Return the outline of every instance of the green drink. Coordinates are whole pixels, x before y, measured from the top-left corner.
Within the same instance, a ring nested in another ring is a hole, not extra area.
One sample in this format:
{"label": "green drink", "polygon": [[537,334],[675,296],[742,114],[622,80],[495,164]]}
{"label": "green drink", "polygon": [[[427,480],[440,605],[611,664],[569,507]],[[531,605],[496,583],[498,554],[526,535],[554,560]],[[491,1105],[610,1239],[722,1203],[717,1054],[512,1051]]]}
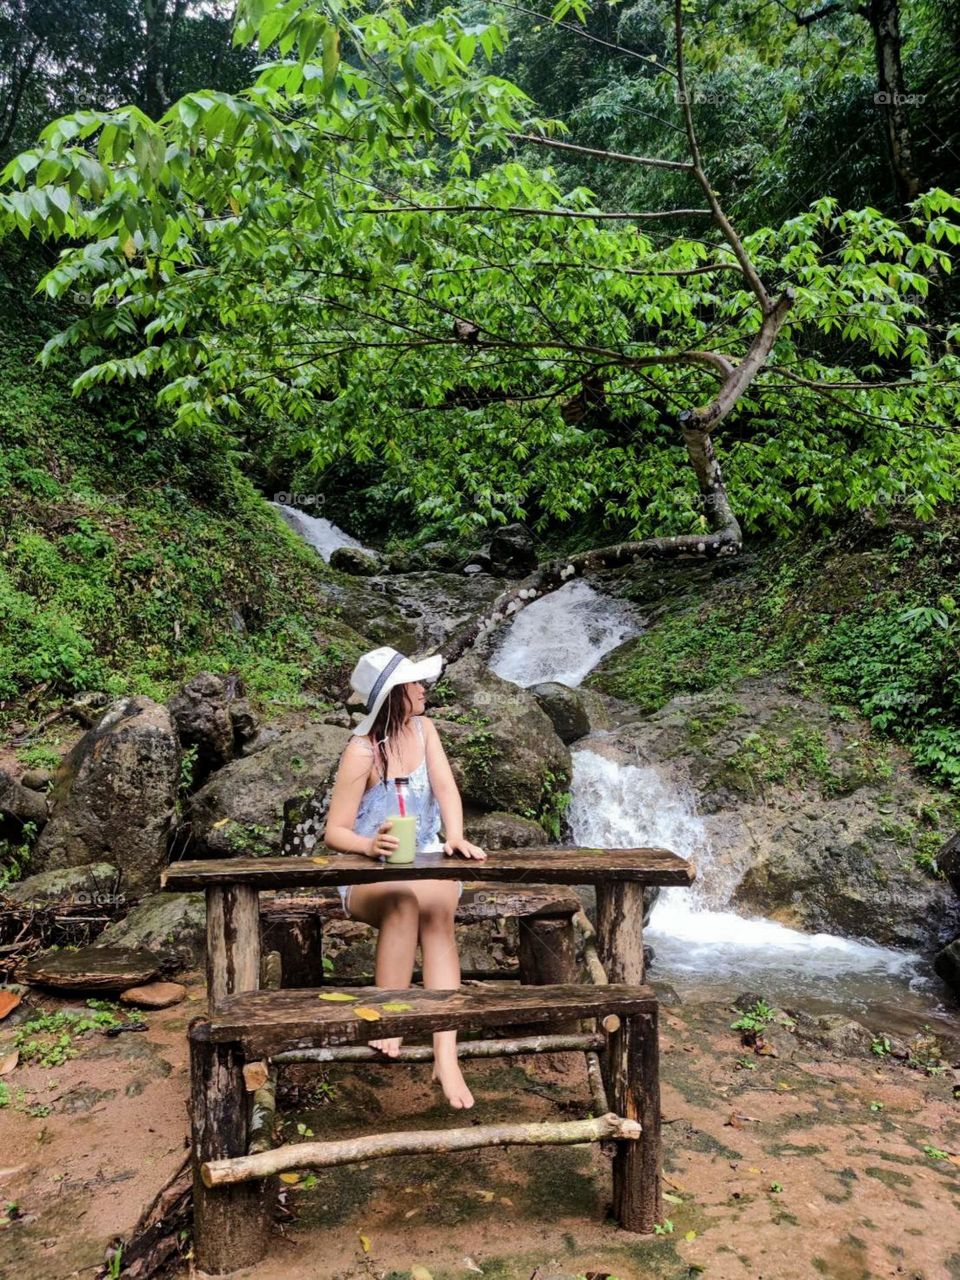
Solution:
{"label": "green drink", "polygon": [[399,843],[397,849],[387,857],[386,861],[390,864],[409,864],[415,862],[417,817],[413,816],[404,816],[390,815],[391,826],[388,834],[396,837]]}

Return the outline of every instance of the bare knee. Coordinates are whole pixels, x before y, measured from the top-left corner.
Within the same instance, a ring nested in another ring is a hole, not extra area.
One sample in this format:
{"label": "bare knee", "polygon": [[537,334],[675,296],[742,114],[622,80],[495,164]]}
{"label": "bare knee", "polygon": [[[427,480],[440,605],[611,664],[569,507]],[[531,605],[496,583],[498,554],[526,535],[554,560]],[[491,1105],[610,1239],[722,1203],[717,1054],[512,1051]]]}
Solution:
{"label": "bare knee", "polygon": [[420,933],[439,933],[453,935],[456,905],[452,902],[430,900],[426,903],[421,902],[419,909],[419,925]]}
{"label": "bare knee", "polygon": [[392,891],[386,895],[382,901],[381,910],[381,926],[388,924],[395,926],[406,925],[413,929],[417,928],[420,916],[419,905],[415,896],[408,891]]}

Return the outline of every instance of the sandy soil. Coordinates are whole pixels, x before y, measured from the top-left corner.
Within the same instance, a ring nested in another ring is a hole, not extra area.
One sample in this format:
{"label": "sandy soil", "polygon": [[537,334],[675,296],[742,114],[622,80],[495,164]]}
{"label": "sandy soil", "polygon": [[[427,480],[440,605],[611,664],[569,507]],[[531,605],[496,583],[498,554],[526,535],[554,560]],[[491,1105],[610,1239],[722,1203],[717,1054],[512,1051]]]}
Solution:
{"label": "sandy soil", "polygon": [[[304,1178],[283,1195],[293,1216],[279,1225],[264,1263],[235,1274],[239,1280],[461,1280],[480,1275],[499,1280],[565,1280],[578,1276],[677,1279],[702,1275],[714,1280],[879,1280],[960,1280],[960,1110],[951,1069],[931,1077],[898,1061],[863,1051],[844,1057],[800,1041],[782,1027],[770,1031],[779,1057],[757,1057],[742,1049],[727,1004],[686,1004],[662,1010],[666,1211],[673,1229],[651,1238],[624,1233],[609,1219],[610,1165],[595,1147],[473,1152],[441,1161],[383,1161]],[[129,1232],[143,1208],[183,1159],[187,1134],[186,1024],[204,1006],[200,978],[192,976],[184,1004],[146,1015],[150,1030],[109,1039],[95,1032],[78,1041],[80,1055],[57,1068],[19,1066],[5,1078],[15,1102],[0,1112],[0,1205],[18,1204],[0,1234],[1,1280],[90,1280],[113,1237]],[[320,1137],[380,1129],[436,1127],[456,1122],[421,1064],[410,1067],[378,1065],[287,1072],[284,1138],[296,1141],[298,1122]],[[573,1118],[589,1109],[582,1057],[564,1055],[467,1064],[466,1074],[479,1100],[469,1120]],[[0,1031],[0,1057],[10,1048],[9,1018]],[[37,1103],[51,1108],[46,1116],[25,1113]],[[68,1003],[44,998],[47,1009]]]}

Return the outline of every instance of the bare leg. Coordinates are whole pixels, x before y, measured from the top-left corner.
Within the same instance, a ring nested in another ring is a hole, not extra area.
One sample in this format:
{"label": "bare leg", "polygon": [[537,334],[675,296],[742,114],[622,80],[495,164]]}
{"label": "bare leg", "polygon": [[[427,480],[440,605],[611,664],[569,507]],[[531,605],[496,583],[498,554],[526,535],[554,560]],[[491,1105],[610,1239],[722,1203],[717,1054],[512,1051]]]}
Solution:
{"label": "bare leg", "polygon": [[[417,881],[414,887],[419,903],[419,938],[422,954],[423,984],[426,989],[457,989],[460,984],[460,967],[454,929],[454,919],[458,898],[457,886],[448,881]],[[464,1079],[457,1057],[456,1031],[434,1032],[434,1079],[438,1080],[450,1105],[457,1110],[474,1106],[474,1098]]]}
{"label": "bare leg", "polygon": [[[349,914],[378,929],[374,979],[377,986],[389,989],[401,989],[411,986],[418,938],[419,903],[409,884],[393,882],[381,882],[364,885],[353,885],[349,895]],[[370,1040],[370,1045],[393,1057],[397,1056],[402,1038]]]}

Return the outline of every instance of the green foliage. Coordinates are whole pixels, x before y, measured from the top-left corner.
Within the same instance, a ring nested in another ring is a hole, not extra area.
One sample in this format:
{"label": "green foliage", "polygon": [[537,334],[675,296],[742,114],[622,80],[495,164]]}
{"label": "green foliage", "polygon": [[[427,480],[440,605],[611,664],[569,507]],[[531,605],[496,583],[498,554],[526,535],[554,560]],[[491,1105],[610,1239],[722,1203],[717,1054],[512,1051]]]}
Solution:
{"label": "green foliage", "polygon": [[34,823],[27,822],[23,824],[18,840],[0,840],[0,891],[23,878],[27,871],[38,829]]}
{"label": "green foliage", "polygon": [[[799,541],[788,548],[770,547],[731,583],[718,582],[698,604],[681,605],[631,643],[619,658],[587,681],[653,712],[676,695],[716,689],[720,695],[747,677],[785,670],[795,687],[829,701],[840,719],[848,706],[867,719],[879,739],[890,738],[907,745],[916,765],[952,791],[960,787],[960,652],[952,591],[960,554],[960,528],[953,514],[936,526],[910,523],[911,533],[874,531],[873,546],[850,556],[834,536]],[[792,776],[815,780],[827,794],[848,786],[847,775],[880,780],[891,768],[879,741],[862,740],[858,758],[845,760],[841,772],[820,735],[800,725],[783,735],[768,729],[751,735],[742,747],[737,763],[758,781],[783,781]],[[720,732],[730,704],[724,702],[715,732]],[[918,866],[929,860],[930,849],[919,849]]]}
{"label": "green foliage", "polygon": [[21,1025],[14,1033],[13,1044],[19,1051],[22,1062],[34,1062],[42,1066],[57,1066],[79,1054],[74,1041],[92,1030],[119,1025],[121,1021],[116,1015],[116,1006],[106,1001],[90,998],[85,1002],[91,1011],[88,1015],[65,1010],[37,1015]]}
{"label": "green foliage", "polygon": [[889,1055],[892,1050],[892,1044],[888,1036],[881,1034],[874,1036],[871,1045],[871,1052],[878,1057],[884,1057]]}
{"label": "green foliage", "polygon": [[743,1012],[740,1017],[731,1024],[731,1029],[745,1031],[761,1035],[775,1015],[775,1010],[762,999],[758,999],[750,1009]]}
{"label": "green foliage", "polygon": [[[0,221],[6,230],[72,242],[39,283],[49,298],[88,298],[90,310],[47,340],[46,365],[77,348],[82,366],[74,391],[149,384],[179,432],[226,449],[254,422],[272,424],[319,475],[349,460],[360,468],[380,461],[398,503],[461,534],[522,515],[560,523],[586,516],[635,535],[701,531],[707,524],[678,433],[677,414],[714,396],[716,369],[696,354],[713,342],[736,362],[756,337],[759,310],[726,242],[714,229],[670,238],[624,222],[596,219],[597,194],[542,165],[543,148],[516,142],[563,131],[493,66],[507,44],[499,21],[469,25],[450,8],[418,20],[401,5],[250,0],[238,8],[236,41],[263,54],[255,82],[240,92],[188,92],[155,121],[134,106],[76,112],[48,124],[37,147],[15,158],[1,176]],[[789,532],[805,520],[897,504],[925,518],[960,493],[956,336],[936,291],[951,269],[960,199],[934,187],[895,220],[872,206],[848,210],[825,194],[774,227],[755,226],[744,242],[762,275],[795,292],[790,314],[767,365],[717,435],[731,498],[746,528]],[[691,24],[689,59],[697,74],[724,71],[735,99],[755,68],[729,21],[710,7],[704,22]],[[660,61],[674,56],[658,10],[648,71],[663,110],[675,112],[674,82]],[[575,389],[602,383],[607,411],[564,412]],[[753,24],[772,50],[784,44],[779,32]],[[658,178],[656,206],[672,189]],[[931,737],[930,756],[951,746]],[[781,125],[779,106],[765,124]]]}

